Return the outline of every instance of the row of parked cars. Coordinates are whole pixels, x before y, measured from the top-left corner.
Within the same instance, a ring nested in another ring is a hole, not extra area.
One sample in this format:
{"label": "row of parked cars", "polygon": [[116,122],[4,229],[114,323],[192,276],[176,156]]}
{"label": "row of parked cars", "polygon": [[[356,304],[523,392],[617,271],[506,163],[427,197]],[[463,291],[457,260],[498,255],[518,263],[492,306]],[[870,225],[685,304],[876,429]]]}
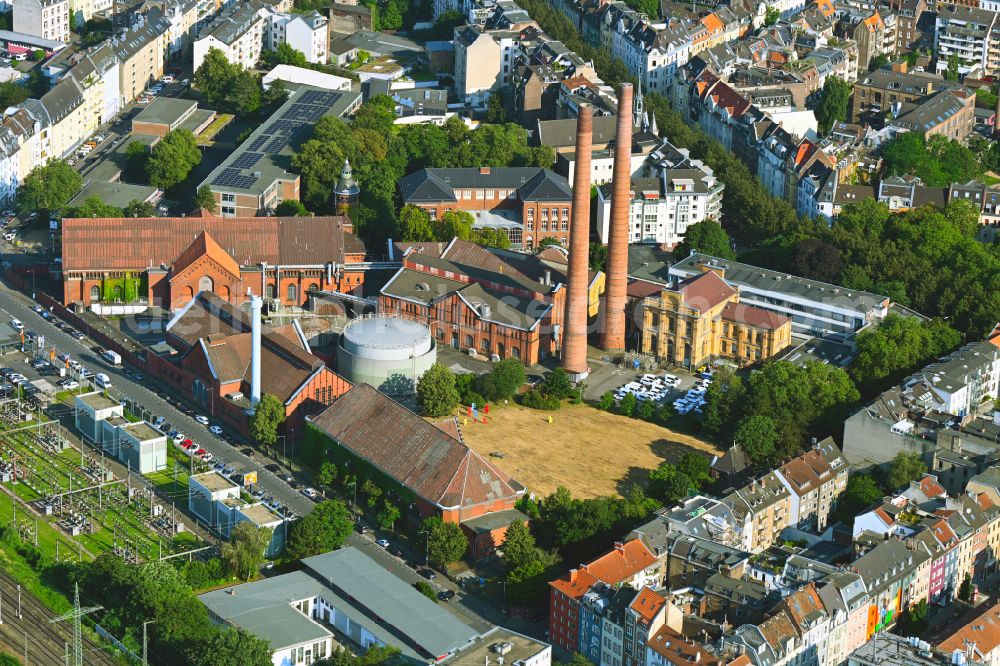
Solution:
{"label": "row of parked cars", "polygon": [[686,394],[674,401],[673,405],[676,411],[680,414],[686,414],[692,411],[696,413],[702,413],[705,402],[705,394],[708,387],[712,382],[713,370],[707,369],[698,374],[698,380],[694,386],[686,392]]}
{"label": "row of parked cars", "polygon": [[633,381],[627,383],[616,389],[614,395],[616,402],[620,402],[626,395],[631,394],[640,402],[649,400],[658,403],[664,401],[681,382],[680,377],[667,373],[661,376],[652,374],[645,374]]}

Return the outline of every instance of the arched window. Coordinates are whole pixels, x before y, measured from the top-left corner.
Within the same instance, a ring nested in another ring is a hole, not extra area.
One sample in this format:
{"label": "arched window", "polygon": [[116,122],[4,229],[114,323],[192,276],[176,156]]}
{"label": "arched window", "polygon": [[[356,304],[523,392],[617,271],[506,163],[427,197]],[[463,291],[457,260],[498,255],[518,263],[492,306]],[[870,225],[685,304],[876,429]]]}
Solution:
{"label": "arched window", "polygon": [[488,353],[490,349],[490,342],[488,338],[483,338],[481,341],[481,347],[482,351]]}
{"label": "arched window", "polygon": [[293,302],[297,301],[297,288],[295,284],[289,284],[287,288],[287,300]]}
{"label": "arched window", "polygon": [[505,352],[505,347],[503,343],[498,343],[497,346],[497,355],[502,359],[504,358]]}
{"label": "arched window", "polygon": [[211,277],[206,275],[201,277],[198,284],[198,290],[204,292],[214,292],[214,282]]}
{"label": "arched window", "polygon": [[318,284],[314,283],[309,285],[307,292],[318,292],[319,288]]}
{"label": "arched window", "polygon": [[100,301],[101,295],[100,287],[95,285],[91,287],[90,294],[90,301],[95,302]]}
{"label": "arched window", "polygon": [[511,346],[511,357],[515,359],[520,359],[520,354],[519,347],[515,346]]}
{"label": "arched window", "polygon": [[474,350],[474,340],[472,335],[466,335],[465,338],[465,346],[468,348],[473,348]]}
{"label": "arched window", "polygon": [[274,300],[275,296],[275,289],[273,284],[267,284],[265,290],[266,298]]}

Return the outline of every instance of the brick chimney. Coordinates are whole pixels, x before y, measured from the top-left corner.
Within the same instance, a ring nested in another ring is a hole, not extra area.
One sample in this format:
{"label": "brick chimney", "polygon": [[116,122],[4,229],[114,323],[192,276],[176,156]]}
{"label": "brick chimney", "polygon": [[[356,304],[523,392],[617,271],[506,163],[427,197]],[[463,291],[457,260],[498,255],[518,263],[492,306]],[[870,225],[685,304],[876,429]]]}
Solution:
{"label": "brick chimney", "polygon": [[612,192],[604,309],[604,326],[600,343],[604,351],[623,352],[625,348],[625,308],[626,302],[628,249],[630,229],[630,184],[633,102],[633,91],[631,83],[623,83],[619,92],[613,170]]}
{"label": "brick chimney", "polygon": [[563,339],[563,367],[574,381],[582,380],[588,375],[587,354],[587,336],[588,316],[590,199],[592,143],[592,107],[583,103],[579,109],[577,123],[576,154],[573,187],[573,204],[569,244],[568,269],[568,287]]}

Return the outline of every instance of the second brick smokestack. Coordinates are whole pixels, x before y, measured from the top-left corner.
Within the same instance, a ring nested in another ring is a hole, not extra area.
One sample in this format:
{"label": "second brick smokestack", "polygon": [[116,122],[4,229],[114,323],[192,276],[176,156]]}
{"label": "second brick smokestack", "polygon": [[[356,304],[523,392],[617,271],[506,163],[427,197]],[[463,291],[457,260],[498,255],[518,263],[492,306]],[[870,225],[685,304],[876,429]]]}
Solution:
{"label": "second brick smokestack", "polygon": [[631,83],[623,83],[618,98],[617,118],[613,168],[612,193],[603,321],[604,325],[601,338],[601,346],[605,351],[622,352],[625,348],[625,313],[627,282],[628,250],[630,228],[630,189],[633,103],[633,91]]}
{"label": "second brick smokestack", "polygon": [[564,324],[562,365],[572,380],[579,381],[586,377],[588,368],[587,359],[587,337],[588,317],[590,202],[592,144],[592,108],[584,103],[578,110],[576,149],[576,162],[573,183],[573,203],[569,244],[566,314]]}

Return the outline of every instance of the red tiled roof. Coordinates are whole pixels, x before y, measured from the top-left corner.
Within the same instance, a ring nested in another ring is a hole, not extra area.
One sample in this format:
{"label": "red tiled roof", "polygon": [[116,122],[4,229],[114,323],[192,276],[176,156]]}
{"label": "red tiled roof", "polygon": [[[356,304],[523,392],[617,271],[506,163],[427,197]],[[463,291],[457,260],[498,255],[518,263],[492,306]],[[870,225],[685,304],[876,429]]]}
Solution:
{"label": "red tiled roof", "polygon": [[665,285],[644,281],[646,280],[631,280],[627,286],[627,296],[634,298],[642,298],[658,294],[665,289]]}
{"label": "red tiled roof", "polygon": [[202,257],[207,256],[218,264],[235,277],[239,277],[240,271],[238,264],[211,236],[207,231],[203,231],[195,239],[181,254],[173,263],[173,272],[175,276]]}
{"label": "red tiled roof", "polygon": [[313,424],[348,449],[426,500],[444,508],[463,508],[490,502],[516,499],[524,493],[524,488],[481,456],[437,426],[426,421],[367,384],[358,384],[312,420]]}
{"label": "red tiled roof", "polygon": [[714,307],[737,294],[736,290],[727,283],[719,275],[712,271],[705,272],[688,278],[681,282],[677,290],[683,295],[685,305],[704,311]]}
{"label": "red tiled roof", "polygon": [[1000,646],[1000,603],[997,603],[984,611],[971,621],[955,631],[937,646],[942,652],[951,653],[956,650],[966,653],[969,647],[974,644],[977,652],[984,656],[989,655]]}
{"label": "red tiled roof", "polygon": [[363,244],[344,228],[351,223],[345,216],[322,217],[268,217],[106,218],[69,218],[63,220],[63,271],[105,270],[109,271],[128,270],[141,271],[149,267],[172,266],[203,232],[207,232],[224,252],[240,265],[249,266],[261,263],[295,265],[320,265],[330,262],[343,263],[345,254],[364,254]]}
{"label": "red tiled roof", "polygon": [[926,475],[917,482],[922,493],[929,498],[942,497],[947,495],[947,491],[942,487],[932,475]]}
{"label": "red tiled roof", "polygon": [[716,656],[707,651],[703,645],[680,634],[667,627],[663,627],[654,634],[647,642],[646,646],[663,657],[666,662],[675,666],[689,666],[696,663],[700,666],[717,666],[721,663]]}
{"label": "red tiled roof", "polygon": [[788,317],[768,310],[741,303],[728,303],[722,311],[722,318],[732,321],[763,329],[775,330],[791,321]]}
{"label": "red tiled roof", "polygon": [[611,551],[583,566],[586,570],[603,582],[613,585],[620,583],[655,564],[656,558],[643,542],[636,538],[623,544],[617,544]]}
{"label": "red tiled roof", "polygon": [[650,624],[656,617],[659,612],[663,609],[667,602],[666,598],[648,587],[644,587],[636,596],[630,604],[630,608],[638,614],[640,623],[646,625]]}
{"label": "red tiled roof", "polygon": [[874,512],[885,524],[890,526],[894,524],[895,521],[894,518],[881,507],[877,507]]}
{"label": "red tiled roof", "polygon": [[710,34],[724,31],[725,26],[721,19],[713,12],[701,19],[701,23],[706,27]]}
{"label": "red tiled roof", "polygon": [[554,581],[550,581],[549,585],[570,598],[575,599],[579,599],[590,590],[591,587],[598,582],[598,579],[583,569],[576,569],[568,572],[562,577]]}

